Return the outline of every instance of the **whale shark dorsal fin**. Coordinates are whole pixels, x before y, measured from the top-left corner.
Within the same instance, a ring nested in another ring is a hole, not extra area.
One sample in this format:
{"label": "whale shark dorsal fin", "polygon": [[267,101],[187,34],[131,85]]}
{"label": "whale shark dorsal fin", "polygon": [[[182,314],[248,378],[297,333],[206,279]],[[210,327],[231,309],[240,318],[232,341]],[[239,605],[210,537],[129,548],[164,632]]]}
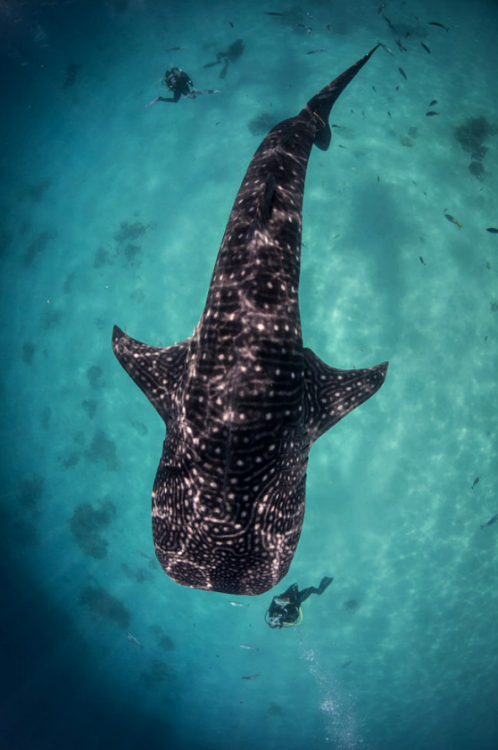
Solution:
{"label": "whale shark dorsal fin", "polygon": [[259,201],[256,207],[256,215],[255,220],[257,223],[259,229],[263,229],[270,217],[272,203],[275,192],[275,179],[273,173],[268,173],[266,176],[264,188]]}
{"label": "whale shark dorsal fin", "polygon": [[184,373],[191,339],[189,338],[177,344],[166,348],[149,346],[132,338],[122,331],[118,326],[113,326],[112,345],[114,353],[122,366],[147,397],[166,424],[174,417],[173,410],[173,397],[181,382]]}
{"label": "whale shark dorsal fin", "polygon": [[313,443],[316,440],[341,419],[373,395],[383,385],[388,367],[388,362],[372,367],[363,369],[343,370],[333,368],[325,364],[312,350],[304,348],[305,378],[304,400],[305,408],[305,422]]}

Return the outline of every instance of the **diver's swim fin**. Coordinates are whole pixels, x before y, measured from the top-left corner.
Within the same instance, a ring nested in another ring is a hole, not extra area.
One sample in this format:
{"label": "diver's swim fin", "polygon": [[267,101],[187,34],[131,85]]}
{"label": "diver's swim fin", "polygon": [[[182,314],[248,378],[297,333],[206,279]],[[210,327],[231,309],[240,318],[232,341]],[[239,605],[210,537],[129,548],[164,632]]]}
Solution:
{"label": "diver's swim fin", "polygon": [[332,583],[333,579],[332,577],[324,577],[320,583],[318,590],[318,593],[321,594],[325,591],[328,586]]}

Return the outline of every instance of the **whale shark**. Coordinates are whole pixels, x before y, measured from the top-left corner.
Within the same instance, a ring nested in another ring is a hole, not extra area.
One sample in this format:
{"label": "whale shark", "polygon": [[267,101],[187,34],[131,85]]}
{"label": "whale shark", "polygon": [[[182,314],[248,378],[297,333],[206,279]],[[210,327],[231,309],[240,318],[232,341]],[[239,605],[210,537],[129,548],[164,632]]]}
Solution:
{"label": "whale shark", "polygon": [[298,296],[300,268],[302,209],[307,164],[313,144],[325,152],[331,141],[329,115],[335,100],[373,54],[377,46],[309,100],[297,116],[282,121],[269,132],[253,156],[233,205],[216,261],[204,310],[192,336],[170,347],[153,347],[135,340],[115,325],[111,343],[118,361],[149,400],[166,424],[166,435],[152,493],[152,528],[156,557],[167,575],[183,586],[238,595],[260,595],[274,586],[286,575],[296,550],[303,525],[308,454],[313,443],[347,414],[371,397],[384,384],[388,362],[364,369],[342,370],[328,366],[311,350],[303,347]]}

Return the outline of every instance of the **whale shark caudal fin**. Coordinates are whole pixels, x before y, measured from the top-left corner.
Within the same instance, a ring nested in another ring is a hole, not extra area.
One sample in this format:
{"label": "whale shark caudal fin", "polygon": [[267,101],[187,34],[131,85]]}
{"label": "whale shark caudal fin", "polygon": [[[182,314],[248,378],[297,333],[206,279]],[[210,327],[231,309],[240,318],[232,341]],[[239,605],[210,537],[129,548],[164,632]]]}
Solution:
{"label": "whale shark caudal fin", "polygon": [[167,425],[169,421],[175,417],[173,410],[173,399],[185,371],[187,356],[190,342],[190,338],[167,348],[149,346],[132,338],[122,331],[118,326],[113,326],[112,347],[115,355],[124,369],[143,392]]}
{"label": "whale shark caudal fin", "polygon": [[384,383],[388,367],[387,362],[369,368],[349,370],[342,370],[333,368],[327,365],[310,349],[304,347],[305,381],[304,395],[305,421],[312,443],[316,440],[345,416],[372,396]]}
{"label": "whale shark caudal fin", "polygon": [[333,105],[342,92],[360,70],[368,61],[380,44],[378,44],[366,55],[345,71],[333,81],[325,87],[308,102],[305,108],[311,111],[316,117],[318,124],[315,140],[315,145],[322,150],[328,150],[331,140],[331,131],[328,119]]}

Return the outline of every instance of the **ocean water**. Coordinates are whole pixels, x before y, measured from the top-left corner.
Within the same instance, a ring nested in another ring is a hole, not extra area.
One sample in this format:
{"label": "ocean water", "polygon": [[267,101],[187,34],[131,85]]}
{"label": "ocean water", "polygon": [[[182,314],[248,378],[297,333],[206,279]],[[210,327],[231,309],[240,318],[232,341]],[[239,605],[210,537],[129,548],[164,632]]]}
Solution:
{"label": "ocean water", "polygon": [[[498,405],[498,235],[485,230],[498,227],[498,3],[390,1],[379,14],[380,0],[335,3],[163,2],[156,0],[0,0],[1,171],[0,214],[2,398],[0,540],[0,747],[4,750],[93,750],[99,748],[193,750],[257,749],[494,750],[498,747],[498,524],[480,527],[498,513],[497,409]],[[301,540],[289,573],[274,590],[258,597],[235,597],[180,587],[165,575],[153,555],[149,499],[164,436],[164,423],[119,365],[110,349],[113,323],[150,345],[167,346],[190,335],[200,316],[228,214],[251,156],[270,126],[297,113],[311,96],[381,40],[391,51],[380,48],[338,100],[332,112],[333,138],[329,151],[312,150],[306,185],[300,294],[304,342],[333,367],[353,368],[391,361],[386,383],[378,393],[319,440],[310,453],[306,514]],[[274,631],[263,620],[272,597],[292,583],[317,586],[324,574],[335,577],[327,591],[304,602],[302,625]],[[220,90],[176,103],[145,106],[158,95],[166,66],[183,66],[199,89]],[[223,66],[203,67],[238,38],[245,52],[219,77]]]}

